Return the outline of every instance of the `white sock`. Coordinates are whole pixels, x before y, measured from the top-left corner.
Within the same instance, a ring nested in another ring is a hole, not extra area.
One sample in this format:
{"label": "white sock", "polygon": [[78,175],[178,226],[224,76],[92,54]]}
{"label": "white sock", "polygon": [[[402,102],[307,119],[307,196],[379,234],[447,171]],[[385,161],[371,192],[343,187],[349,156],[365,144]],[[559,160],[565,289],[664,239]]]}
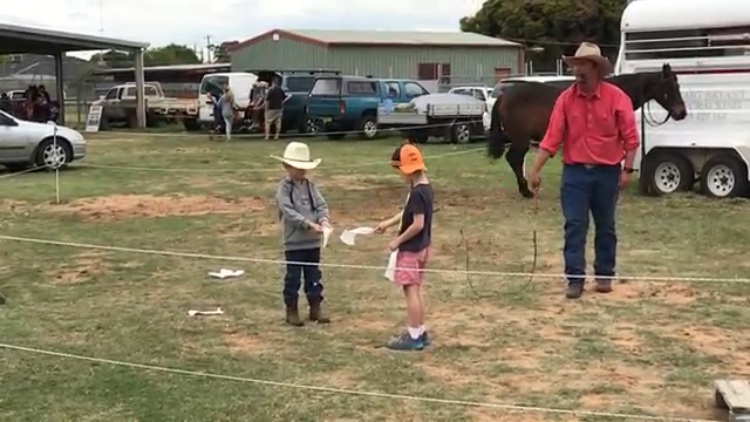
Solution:
{"label": "white sock", "polygon": [[424,324],[418,327],[420,334],[420,336],[426,332],[426,328]]}
{"label": "white sock", "polygon": [[409,326],[407,327],[410,337],[414,340],[415,340],[421,337],[421,335],[420,328],[414,328]]}

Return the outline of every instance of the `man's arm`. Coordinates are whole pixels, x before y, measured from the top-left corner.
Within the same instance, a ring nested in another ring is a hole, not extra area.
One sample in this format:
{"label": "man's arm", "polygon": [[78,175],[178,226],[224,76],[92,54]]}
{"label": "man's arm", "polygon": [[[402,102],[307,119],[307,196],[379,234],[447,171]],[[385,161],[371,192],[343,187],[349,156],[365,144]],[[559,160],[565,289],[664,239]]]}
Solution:
{"label": "man's arm", "polygon": [[633,168],[636,153],[640,143],[631,99],[626,94],[622,93],[619,97],[616,104],[616,116],[619,134],[625,153],[625,158],[624,167],[629,168]]}
{"label": "man's arm", "polygon": [[564,91],[557,99],[554,105],[547,130],[543,139],[539,146],[539,152],[534,166],[532,172],[539,173],[547,160],[556,154],[563,142],[565,134],[566,125],[564,107],[568,91]]}

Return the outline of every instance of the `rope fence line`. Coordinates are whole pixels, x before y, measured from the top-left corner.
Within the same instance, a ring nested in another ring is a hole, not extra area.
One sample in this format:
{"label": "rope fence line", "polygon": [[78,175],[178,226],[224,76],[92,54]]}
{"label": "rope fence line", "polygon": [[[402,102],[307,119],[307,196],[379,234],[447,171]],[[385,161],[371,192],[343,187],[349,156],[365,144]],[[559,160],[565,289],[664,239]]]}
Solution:
{"label": "rope fence line", "polygon": [[[198,133],[184,132],[158,132],[128,131],[105,131],[96,133],[118,136],[131,136],[160,137],[187,138],[223,137],[226,135],[222,132],[202,132]],[[378,133],[389,132],[393,132],[416,131],[426,129],[445,128],[455,126],[461,124],[483,124],[482,120],[470,119],[472,120],[455,120],[445,123],[398,127],[378,128]],[[363,132],[360,130],[348,130],[350,131],[305,132],[286,133],[280,134],[280,139],[291,138],[338,136],[356,135]],[[265,138],[265,133],[232,133],[232,139],[260,139]]]}
{"label": "rope fence line", "polygon": [[[274,259],[213,255],[201,253],[157,250],[126,247],[90,244],[52,240],[0,235],[0,240],[55,246],[71,247],[75,248],[139,254],[154,255],[222,261],[244,262],[260,264],[309,266],[316,265],[322,268],[336,268],[385,271],[388,267],[384,266],[346,264],[323,262],[318,264]],[[424,273],[478,275],[491,276],[501,278],[518,278],[527,277],[553,279],[587,278],[587,275],[580,276],[552,273],[532,273],[445,269],[434,269],[428,268],[416,270],[412,268],[394,268],[398,270],[420,271]],[[733,283],[750,284],[750,278],[720,278],[677,276],[628,276],[597,276],[598,279],[609,280],[625,279],[629,281],[674,282]]]}
{"label": "rope fence line", "polygon": [[[206,169],[184,168],[166,168],[144,167],[112,166],[108,165],[92,164],[82,162],[75,164],[75,167],[82,167],[108,169],[114,170],[133,171],[175,172],[202,173],[223,173],[227,172],[248,173],[263,173],[268,172],[279,173],[279,167],[268,168],[244,169]],[[454,151],[449,153],[439,154],[423,157],[427,160],[432,160],[463,155],[484,150],[484,148],[475,148],[458,151]],[[388,166],[388,162],[383,160],[369,162],[352,164],[353,163],[334,164],[336,169],[343,168],[353,168],[377,166],[379,165]]]}
{"label": "rope fence line", "polygon": [[614,418],[628,420],[686,422],[713,422],[715,421],[679,417],[659,416],[576,410],[505,404],[501,403],[472,401],[385,393],[381,392],[306,385],[287,382],[275,381],[189,370],[100,358],[1,343],[0,348],[22,352],[44,355],[73,360],[84,361],[123,367],[198,377],[240,382],[275,387],[311,391],[334,394],[428,403],[469,407],[487,408],[510,412],[539,413],[586,417]]}

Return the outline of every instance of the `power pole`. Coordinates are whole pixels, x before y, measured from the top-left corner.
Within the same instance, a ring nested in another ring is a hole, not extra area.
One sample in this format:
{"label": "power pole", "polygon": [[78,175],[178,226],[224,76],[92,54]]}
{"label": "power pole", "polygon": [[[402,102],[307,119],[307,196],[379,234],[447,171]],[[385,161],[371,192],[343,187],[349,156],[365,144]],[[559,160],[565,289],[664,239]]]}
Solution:
{"label": "power pole", "polygon": [[210,63],[212,62],[212,50],[214,46],[211,41],[211,35],[206,35],[205,40],[206,40],[206,44],[207,62]]}

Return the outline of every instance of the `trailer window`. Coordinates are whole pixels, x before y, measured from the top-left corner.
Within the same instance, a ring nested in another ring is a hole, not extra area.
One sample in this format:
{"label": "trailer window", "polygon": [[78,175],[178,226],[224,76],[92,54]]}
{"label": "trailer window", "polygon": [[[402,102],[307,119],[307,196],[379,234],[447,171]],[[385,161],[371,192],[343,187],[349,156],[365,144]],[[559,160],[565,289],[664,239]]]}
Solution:
{"label": "trailer window", "polygon": [[739,27],[735,28],[694,29],[686,30],[650,32],[626,33],[625,60],[649,60],[714,57],[741,56],[750,55],[750,39],[746,36],[750,31],[750,27]]}

